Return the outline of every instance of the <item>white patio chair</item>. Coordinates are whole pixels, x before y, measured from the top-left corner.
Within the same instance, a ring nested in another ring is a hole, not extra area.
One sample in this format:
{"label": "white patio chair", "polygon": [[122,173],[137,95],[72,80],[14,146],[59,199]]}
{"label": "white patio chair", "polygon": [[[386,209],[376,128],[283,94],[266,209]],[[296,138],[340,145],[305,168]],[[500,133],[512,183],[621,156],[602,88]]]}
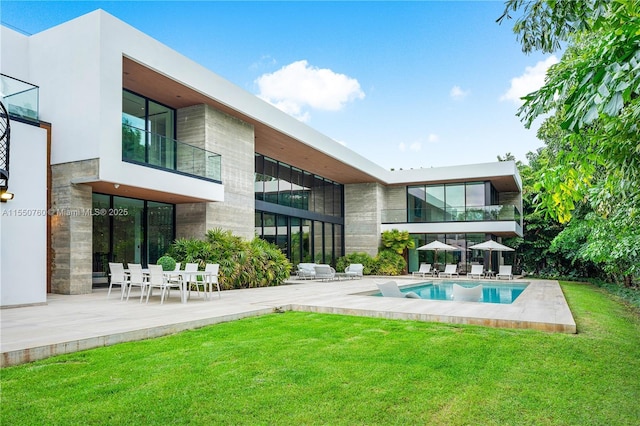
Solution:
{"label": "white patio chair", "polygon": [[505,278],[512,280],[513,278],[512,269],[512,265],[500,265],[498,274],[496,274],[496,279]]}
{"label": "white patio chair", "polygon": [[297,275],[298,279],[315,279],[315,264],[311,263],[299,263],[297,269]]}
{"label": "white patio chair", "polygon": [[205,298],[209,298],[213,290],[214,284],[217,288],[219,298],[221,298],[220,288],[218,280],[219,264],[206,264],[204,273],[206,274],[196,275],[196,285],[197,290],[201,286],[203,287],[203,291],[205,295]]}
{"label": "white patio chair", "polygon": [[439,277],[443,277],[446,276],[450,278],[452,278],[454,274],[455,275],[459,277],[459,275],[457,271],[457,265],[453,264],[447,264],[444,271],[439,273]]}
{"label": "white patio chair", "polygon": [[479,280],[484,274],[484,266],[482,265],[471,265],[471,271],[466,275],[470,278],[472,278],[477,277]]}
{"label": "white patio chair", "polygon": [[149,269],[148,281],[146,287],[146,303],[148,303],[150,295],[151,295],[153,288],[157,288],[161,290],[161,304],[163,304],[165,297],[165,292],[168,298],[171,288],[180,289],[180,284],[176,282],[169,281],[167,277],[164,273],[161,265],[148,265]]}
{"label": "white patio chair", "polygon": [[314,267],[315,273],[315,277],[316,279],[325,280],[331,280],[335,278],[335,269],[333,268],[329,265],[315,265]]}
{"label": "white patio chair", "polygon": [[136,264],[128,263],[129,274],[128,289],[126,301],[130,300],[129,299],[132,287],[139,287],[141,292],[140,303],[141,303],[143,298],[146,286],[146,281],[143,273],[141,264]]}
{"label": "white patio chair", "polygon": [[413,276],[420,276],[424,278],[427,275],[431,275],[432,277],[435,271],[432,269],[432,265],[430,264],[425,263],[421,263],[418,271],[411,272]]}
{"label": "white patio chair", "polygon": [[113,263],[109,262],[109,273],[110,277],[109,282],[109,286],[107,298],[109,298],[113,285],[120,285],[121,295],[120,299],[122,300],[127,289],[128,283],[127,277],[124,271],[124,267],[122,263]]}
{"label": "white patio chair", "polygon": [[363,277],[363,271],[364,267],[363,264],[356,263],[352,264],[351,264],[345,268],[345,273],[348,277],[355,278],[359,278]]}
{"label": "white patio chair", "polygon": [[483,295],[483,287],[481,284],[471,288],[464,287],[454,283],[452,288],[453,298],[454,301],[463,301],[478,302],[482,301]]}

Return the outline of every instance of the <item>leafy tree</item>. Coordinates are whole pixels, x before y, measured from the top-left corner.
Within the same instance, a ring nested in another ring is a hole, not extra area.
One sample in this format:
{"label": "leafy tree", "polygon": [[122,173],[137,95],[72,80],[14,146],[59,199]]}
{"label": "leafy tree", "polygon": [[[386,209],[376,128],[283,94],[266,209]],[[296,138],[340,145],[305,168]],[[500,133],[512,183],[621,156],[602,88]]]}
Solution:
{"label": "leafy tree", "polygon": [[525,53],[537,50],[552,52],[566,42],[567,46],[561,61],[549,69],[544,87],[522,98],[526,101],[518,113],[527,126],[543,114],[552,114],[546,130],[555,134],[548,155],[551,160],[549,169],[539,172],[535,189],[539,191],[535,200],[545,212],[562,223],[569,222],[577,209],[586,203],[592,212],[583,218],[588,228],[574,222],[560,239],[574,238],[573,243],[583,242],[574,253],[582,259],[597,262],[614,275],[625,275],[625,283],[631,283],[631,275],[638,275],[640,267],[635,252],[628,247],[640,240],[640,227],[629,225],[638,222],[640,209],[640,71],[640,2],[624,0],[552,1],[548,0],[508,0],[499,22],[510,19],[512,13],[520,13],[513,27]]}

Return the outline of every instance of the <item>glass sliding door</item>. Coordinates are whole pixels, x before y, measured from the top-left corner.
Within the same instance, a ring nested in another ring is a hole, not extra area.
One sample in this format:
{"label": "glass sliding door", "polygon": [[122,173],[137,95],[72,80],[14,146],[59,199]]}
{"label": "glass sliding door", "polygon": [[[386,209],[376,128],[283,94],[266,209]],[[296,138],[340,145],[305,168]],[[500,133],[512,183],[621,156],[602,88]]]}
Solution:
{"label": "glass sliding door", "polygon": [[113,229],[112,227],[114,245],[113,249],[114,261],[124,263],[142,263],[143,258],[144,212],[144,201],[140,200],[121,197],[113,197],[113,209],[123,209],[120,211],[127,211],[126,215],[113,216]]}
{"label": "glass sliding door", "polygon": [[146,240],[147,262],[151,264],[155,264],[159,258],[166,254],[173,240],[174,231],[174,209],[173,205],[149,201],[147,204],[146,214],[147,222],[147,235]]}
{"label": "glass sliding door", "polygon": [[[108,264],[110,260],[111,243],[110,218],[108,215],[95,215],[92,217],[93,227],[93,236],[92,240],[93,252],[93,262],[92,271],[95,273],[100,273],[107,277],[108,271]],[[110,205],[110,196],[102,194],[93,194],[93,208],[109,211]]]}
{"label": "glass sliding door", "polygon": [[93,273],[108,273],[108,262],[129,263],[140,263],[144,265],[156,263],[158,258],[165,254],[175,237],[175,205],[137,199],[94,193],[93,198],[93,209],[101,209],[115,214],[94,215],[92,243],[93,247]]}

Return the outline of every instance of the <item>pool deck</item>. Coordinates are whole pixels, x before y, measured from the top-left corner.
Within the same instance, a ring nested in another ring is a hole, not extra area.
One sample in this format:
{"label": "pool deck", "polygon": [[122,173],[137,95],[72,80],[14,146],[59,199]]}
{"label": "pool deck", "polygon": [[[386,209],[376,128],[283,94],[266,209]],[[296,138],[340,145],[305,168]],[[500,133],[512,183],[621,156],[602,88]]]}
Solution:
{"label": "pool deck", "polygon": [[470,324],[494,327],[534,329],[551,332],[576,333],[576,325],[558,282],[550,280],[534,280],[513,304],[501,304],[376,297],[369,295],[377,292],[376,283],[394,279],[401,287],[429,280],[406,277],[366,277],[362,279],[324,282],[291,280],[283,286],[223,291],[220,299],[215,296],[211,301],[196,297],[183,305],[176,290],[162,306],[156,296],[146,304],[133,297],[127,302],[120,300],[118,290],[107,299],[107,289],[95,289],[91,294],[77,295],[48,294],[47,304],[1,309],[0,314],[0,367],[16,365],[56,355],[124,342],[156,337],[213,324],[280,311],[296,311],[364,316],[390,319],[428,321],[458,324]]}

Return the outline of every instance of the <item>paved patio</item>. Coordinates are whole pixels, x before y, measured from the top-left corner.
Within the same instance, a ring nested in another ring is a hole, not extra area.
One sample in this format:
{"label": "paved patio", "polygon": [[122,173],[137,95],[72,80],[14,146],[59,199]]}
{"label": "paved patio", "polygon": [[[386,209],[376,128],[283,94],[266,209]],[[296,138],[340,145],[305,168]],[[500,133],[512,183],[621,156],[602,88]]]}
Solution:
{"label": "paved patio", "polygon": [[[213,324],[270,313],[276,310],[287,310],[375,317],[393,319],[428,321],[510,328],[527,328],[553,332],[576,333],[576,325],[557,280],[534,280],[514,303],[509,305],[463,302],[374,297],[366,294],[377,292],[376,282],[390,279],[382,277],[326,282],[293,280],[284,286],[224,291],[220,299],[215,296],[211,301],[193,297],[187,304],[182,304],[177,291],[172,292],[170,299],[161,306],[157,295],[146,304],[133,297],[128,302],[120,301],[118,291],[107,300],[107,289],[96,289],[89,295],[49,295],[46,305],[1,309],[0,314],[0,336],[1,366],[10,366],[45,358],[50,356],[118,343],[156,337]],[[395,277],[396,282],[403,286],[425,281],[404,277]]]}

